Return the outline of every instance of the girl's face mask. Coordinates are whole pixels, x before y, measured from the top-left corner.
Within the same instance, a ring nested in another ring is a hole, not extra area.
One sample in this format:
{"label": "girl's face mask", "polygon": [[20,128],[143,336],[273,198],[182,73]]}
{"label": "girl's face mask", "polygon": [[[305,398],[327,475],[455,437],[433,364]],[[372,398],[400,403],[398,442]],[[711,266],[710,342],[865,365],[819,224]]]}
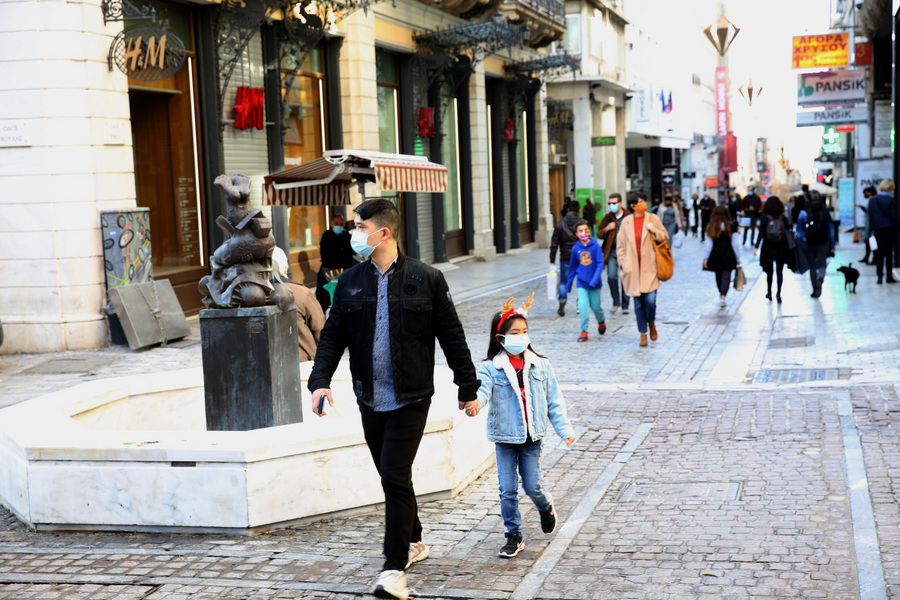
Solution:
{"label": "girl's face mask", "polygon": [[527,333],[514,335],[510,334],[503,336],[504,340],[501,344],[508,353],[512,355],[520,355],[528,348],[530,341]]}

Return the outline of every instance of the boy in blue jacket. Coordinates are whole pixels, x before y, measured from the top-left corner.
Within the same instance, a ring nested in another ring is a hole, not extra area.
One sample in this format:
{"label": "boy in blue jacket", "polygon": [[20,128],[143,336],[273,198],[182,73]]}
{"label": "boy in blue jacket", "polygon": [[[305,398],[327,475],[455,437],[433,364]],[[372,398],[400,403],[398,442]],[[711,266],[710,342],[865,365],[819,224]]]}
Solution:
{"label": "boy in blue jacket", "polygon": [[598,332],[601,336],[606,332],[605,317],[601,304],[602,275],[604,266],[602,245],[595,239],[591,237],[588,222],[581,219],[576,225],[576,235],[579,241],[573,246],[570,263],[567,289],[571,289],[572,282],[577,279],[577,300],[581,323],[581,334],[577,341],[584,342],[588,341],[589,312],[592,310],[598,322]]}

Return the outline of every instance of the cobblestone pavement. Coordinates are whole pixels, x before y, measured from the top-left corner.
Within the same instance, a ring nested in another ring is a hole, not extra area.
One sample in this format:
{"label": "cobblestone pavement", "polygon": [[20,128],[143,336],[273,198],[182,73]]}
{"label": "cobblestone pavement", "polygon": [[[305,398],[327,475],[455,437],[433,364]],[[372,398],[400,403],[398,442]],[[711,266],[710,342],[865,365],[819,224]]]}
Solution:
{"label": "cobblestone pavement", "polygon": [[[432,557],[409,568],[409,586],[425,598],[666,600],[816,598],[843,600],[900,598],[900,487],[891,478],[900,466],[897,433],[900,422],[900,341],[896,306],[900,290],[874,284],[874,268],[863,266],[858,295],[846,295],[834,267],[858,255],[858,247],[841,249],[829,270],[821,301],[810,300],[808,279],[787,273],[782,306],[767,302],[758,264],[746,250],[747,289],[729,294],[729,305],[720,310],[711,274],[700,271],[700,243],[690,238],[676,253],[676,276],[659,290],[659,341],[640,349],[633,315],[607,314],[608,334],[598,337],[593,323],[589,343],[577,344],[578,318],[572,305],[562,319],[544,293],[545,250],[484,263],[469,263],[447,273],[476,360],[484,355],[489,318],[506,297],[538,293],[528,324],[535,348],[549,357],[563,386],[578,440],[570,449],[553,436],[546,445],[545,483],[555,500],[561,522],[555,534],[542,535],[535,509],[522,497],[526,550],[512,561],[495,557],[503,541],[494,469],[490,469],[454,499],[422,503],[421,514]],[[382,513],[334,518],[250,537],[106,533],[33,533],[0,508],[0,598],[95,598],[171,600],[357,598],[365,595],[381,564]],[[137,354],[123,349],[0,358],[0,406],[91,378],[170,369],[200,363],[196,333],[182,342]]]}

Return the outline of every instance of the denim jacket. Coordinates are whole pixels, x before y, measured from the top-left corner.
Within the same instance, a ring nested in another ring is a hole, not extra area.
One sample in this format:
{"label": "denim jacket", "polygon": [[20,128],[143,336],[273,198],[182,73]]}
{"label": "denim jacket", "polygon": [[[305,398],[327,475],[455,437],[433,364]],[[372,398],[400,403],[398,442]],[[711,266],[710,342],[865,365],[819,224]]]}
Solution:
{"label": "denim jacket", "polygon": [[480,408],[488,405],[487,436],[490,442],[525,444],[528,435],[535,441],[546,436],[548,419],[558,435],[564,439],[575,436],[574,429],[567,418],[566,407],[557,379],[548,361],[526,349],[524,356],[525,403],[528,412],[527,431],[522,398],[516,375],[506,352],[501,352],[491,360],[483,362],[476,372],[481,383],[477,395]]}

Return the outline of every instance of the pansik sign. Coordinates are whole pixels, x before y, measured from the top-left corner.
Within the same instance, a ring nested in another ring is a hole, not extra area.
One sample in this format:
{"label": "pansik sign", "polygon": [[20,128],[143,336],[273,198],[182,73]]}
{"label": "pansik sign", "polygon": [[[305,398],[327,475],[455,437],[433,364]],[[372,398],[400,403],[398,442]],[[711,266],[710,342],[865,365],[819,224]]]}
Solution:
{"label": "pansik sign", "polygon": [[793,69],[840,67],[849,65],[849,33],[829,33],[829,34],[797,36],[793,36],[792,63]]}
{"label": "pansik sign", "polygon": [[176,73],[181,67],[185,59],[185,48],[181,40],[174,34],[165,30],[150,28],[137,28],[123,31],[115,37],[110,47],[108,59],[110,71],[114,64],[130,78],[142,81],[155,81],[165,79]]}
{"label": "pansik sign", "polygon": [[810,106],[840,104],[852,104],[865,101],[866,86],[864,69],[833,71],[814,73],[798,74],[798,105],[803,106]]}
{"label": "pansik sign", "polygon": [[727,87],[727,67],[721,66],[716,68],[715,82],[716,100],[716,113],[717,135],[724,137],[728,132],[728,110]]}
{"label": "pansik sign", "polygon": [[824,125],[833,125],[851,123],[863,123],[867,122],[868,112],[865,107],[855,107],[851,108],[834,108],[821,111],[797,112],[797,127]]}

